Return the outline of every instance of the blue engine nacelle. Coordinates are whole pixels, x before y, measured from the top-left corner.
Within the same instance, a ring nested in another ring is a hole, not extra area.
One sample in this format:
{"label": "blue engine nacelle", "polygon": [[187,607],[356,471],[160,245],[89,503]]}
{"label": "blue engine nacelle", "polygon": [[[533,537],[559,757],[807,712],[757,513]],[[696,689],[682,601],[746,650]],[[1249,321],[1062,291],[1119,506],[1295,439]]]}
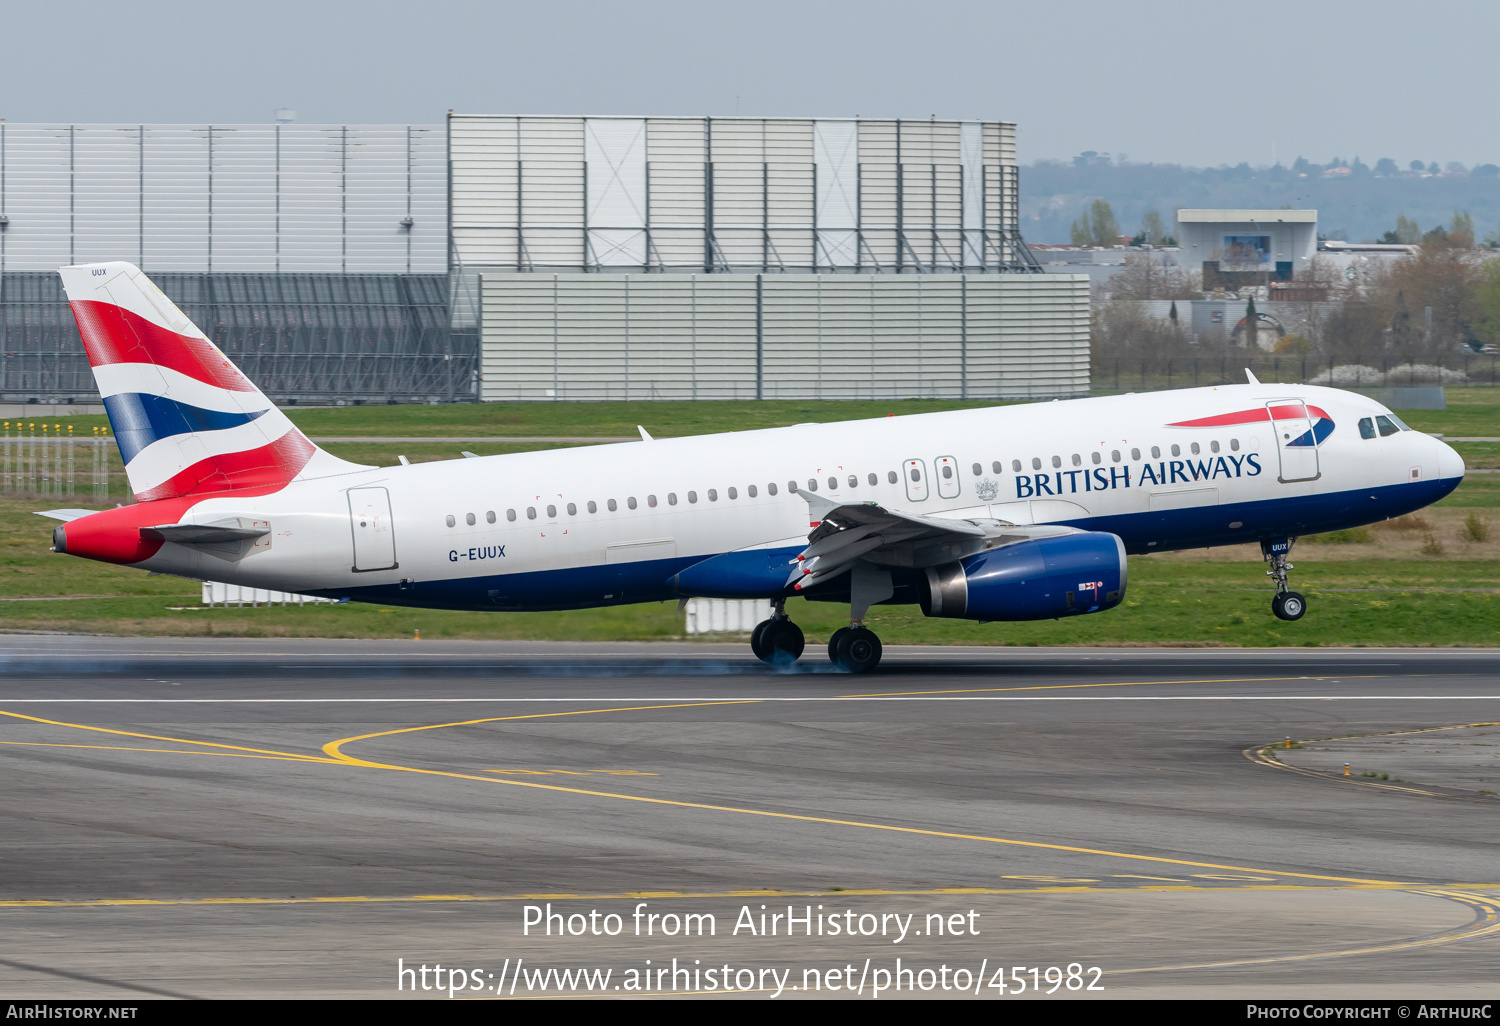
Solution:
{"label": "blue engine nacelle", "polygon": [[1036,539],[983,552],[953,563],[927,568],[919,602],[928,617],[947,617],[989,621],[1018,621],[1056,618],[1111,609],[1123,599],[1127,578],[1126,554],[1122,540],[1112,533],[1090,532]]}

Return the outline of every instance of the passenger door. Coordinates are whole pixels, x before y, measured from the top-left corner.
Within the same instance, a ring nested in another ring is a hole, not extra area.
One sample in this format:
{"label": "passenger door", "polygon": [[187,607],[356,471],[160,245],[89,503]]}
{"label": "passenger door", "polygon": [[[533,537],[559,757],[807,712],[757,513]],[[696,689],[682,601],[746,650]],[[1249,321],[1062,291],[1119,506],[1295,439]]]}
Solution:
{"label": "passenger door", "polygon": [[1285,483],[1318,479],[1320,475],[1319,455],[1312,417],[1301,399],[1283,399],[1267,403],[1279,457],[1279,481]]}
{"label": "passenger door", "polygon": [[397,568],[392,519],[388,490],[383,487],[349,488],[348,495],[354,553],[353,572],[365,572]]}

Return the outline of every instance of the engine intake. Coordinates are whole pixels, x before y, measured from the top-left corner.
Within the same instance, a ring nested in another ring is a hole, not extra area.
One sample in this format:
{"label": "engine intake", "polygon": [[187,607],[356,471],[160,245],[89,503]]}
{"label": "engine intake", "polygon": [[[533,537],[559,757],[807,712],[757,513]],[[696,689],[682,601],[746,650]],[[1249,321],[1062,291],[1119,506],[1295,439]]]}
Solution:
{"label": "engine intake", "polygon": [[986,621],[1015,621],[1049,619],[1100,611],[1114,607],[1123,599],[1127,580],[1127,563],[1123,542],[1117,535],[1101,532],[1090,532],[1032,540],[976,554],[960,561],[927,568],[919,602],[925,615]]}

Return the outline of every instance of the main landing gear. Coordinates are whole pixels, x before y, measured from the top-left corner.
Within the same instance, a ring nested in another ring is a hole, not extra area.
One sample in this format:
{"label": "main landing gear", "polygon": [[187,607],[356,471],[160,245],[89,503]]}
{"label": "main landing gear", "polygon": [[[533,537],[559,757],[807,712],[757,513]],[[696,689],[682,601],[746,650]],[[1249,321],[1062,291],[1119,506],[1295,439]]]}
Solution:
{"label": "main landing gear", "polygon": [[1299,593],[1289,590],[1288,572],[1295,567],[1287,560],[1294,539],[1280,539],[1272,541],[1261,541],[1263,557],[1271,566],[1266,575],[1273,579],[1277,590],[1271,603],[1274,616],[1286,621],[1295,621],[1302,618],[1307,608],[1306,598]]}
{"label": "main landing gear", "polygon": [[802,656],[805,646],[805,638],[800,628],[785,616],[784,599],[775,601],[772,618],[758,624],[751,632],[751,645],[753,653],[761,660],[771,665],[782,666],[790,665]]}
{"label": "main landing gear", "polygon": [[851,673],[864,673],[873,670],[880,662],[883,650],[880,640],[874,631],[860,623],[854,623],[847,627],[841,628],[831,636],[828,647],[830,661],[837,667]]}

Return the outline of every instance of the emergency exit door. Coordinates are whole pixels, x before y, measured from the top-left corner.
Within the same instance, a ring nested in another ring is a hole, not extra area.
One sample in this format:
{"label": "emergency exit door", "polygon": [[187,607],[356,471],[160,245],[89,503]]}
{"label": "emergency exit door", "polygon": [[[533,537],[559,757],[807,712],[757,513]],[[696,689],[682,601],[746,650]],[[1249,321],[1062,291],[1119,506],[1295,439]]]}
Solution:
{"label": "emergency exit door", "polygon": [[353,538],[353,572],[364,572],[397,568],[392,519],[388,490],[383,487],[351,488],[347,493]]}

